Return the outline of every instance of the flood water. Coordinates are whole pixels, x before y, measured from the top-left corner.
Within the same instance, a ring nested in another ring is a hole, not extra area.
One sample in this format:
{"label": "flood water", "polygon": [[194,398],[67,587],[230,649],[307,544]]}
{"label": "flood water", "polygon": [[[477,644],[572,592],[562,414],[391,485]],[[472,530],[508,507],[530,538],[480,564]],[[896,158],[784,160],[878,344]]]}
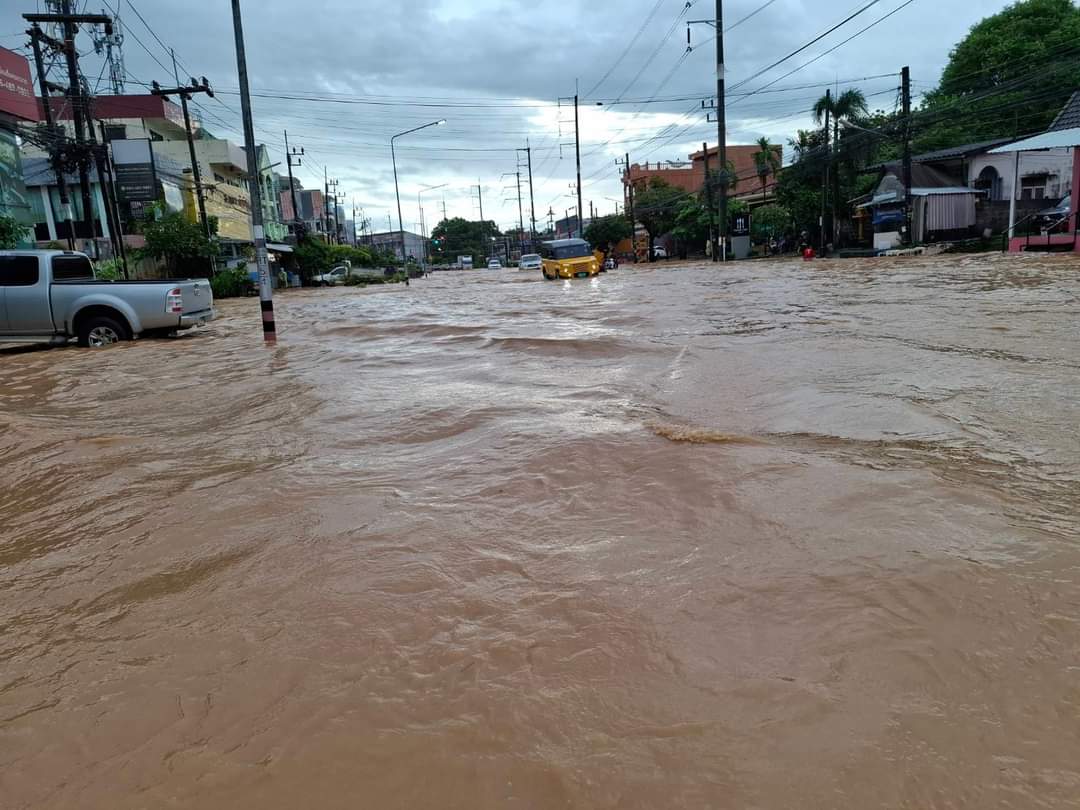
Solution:
{"label": "flood water", "polygon": [[0,350],[0,806],[7,808],[581,808],[1067,808],[1080,801],[1080,260],[989,257],[623,268],[594,280],[550,283],[514,270],[440,274],[405,287],[297,291],[278,297],[279,346],[263,348],[256,300],[220,301],[221,319],[194,335],[103,350]]}

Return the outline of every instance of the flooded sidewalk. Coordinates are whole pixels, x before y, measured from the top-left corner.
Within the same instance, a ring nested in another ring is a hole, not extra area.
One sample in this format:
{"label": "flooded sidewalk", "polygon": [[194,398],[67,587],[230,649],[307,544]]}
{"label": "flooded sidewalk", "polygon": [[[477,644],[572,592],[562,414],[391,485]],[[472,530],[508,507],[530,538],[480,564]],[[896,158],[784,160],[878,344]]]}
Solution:
{"label": "flooded sidewalk", "polygon": [[405,286],[295,291],[276,300],[279,346],[263,348],[255,299],[221,301],[221,318],[197,333],[99,350],[0,350],[0,800],[2,808],[581,808],[1076,808],[1080,777],[1080,259],[991,255],[886,260],[625,266],[595,279],[551,283],[515,270],[440,273]]}

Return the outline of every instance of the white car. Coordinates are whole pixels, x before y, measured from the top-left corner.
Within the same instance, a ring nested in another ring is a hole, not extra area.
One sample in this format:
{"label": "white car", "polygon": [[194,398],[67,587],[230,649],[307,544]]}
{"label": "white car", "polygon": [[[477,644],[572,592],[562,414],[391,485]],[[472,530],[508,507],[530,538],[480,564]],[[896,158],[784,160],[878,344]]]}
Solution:
{"label": "white car", "polygon": [[500,260],[496,258],[491,258],[488,262],[487,266],[489,270],[496,269],[502,269],[502,266]]}
{"label": "white car", "polygon": [[518,266],[520,270],[526,270],[531,271],[542,270],[543,265],[541,256],[538,254],[525,254],[520,257]]}
{"label": "white car", "polygon": [[653,248],[653,255],[654,259],[665,259],[669,257],[665,248],[661,246],[657,246]]}
{"label": "white car", "polygon": [[350,268],[343,265],[338,266],[327,272],[313,277],[312,281],[315,286],[329,286],[343,283],[346,276],[350,271]]}

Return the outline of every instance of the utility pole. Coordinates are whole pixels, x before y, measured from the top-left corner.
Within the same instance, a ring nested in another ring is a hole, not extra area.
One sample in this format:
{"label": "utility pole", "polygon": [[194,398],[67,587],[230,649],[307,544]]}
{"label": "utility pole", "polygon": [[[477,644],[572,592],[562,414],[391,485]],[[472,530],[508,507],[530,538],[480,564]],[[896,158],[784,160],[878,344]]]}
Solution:
{"label": "utility pole", "polygon": [[529,183],[530,205],[531,218],[530,241],[531,250],[535,250],[536,228],[535,202],[534,195],[531,153],[531,147],[527,138],[527,145],[526,149]]}
{"label": "utility pole", "polygon": [[68,94],[72,102],[72,112],[77,150],[77,161],[83,210],[83,220],[88,227],[90,236],[94,243],[95,257],[98,257],[96,234],[93,222],[93,209],[86,151],[86,113],[85,100],[80,87],[78,72],[78,56],[75,44],[76,26],[72,15],[71,0],[63,0],[61,7],[64,36],[64,51],[68,70],[69,84]]}
{"label": "utility pole", "polygon": [[334,195],[335,203],[334,214],[336,219],[336,189],[339,185],[339,181],[335,179],[327,179],[326,174],[326,169],[324,166],[324,216],[325,220],[324,224],[327,243],[331,245],[335,241],[331,226],[330,202],[331,194],[330,190],[332,186],[335,190]]}
{"label": "utility pole", "polygon": [[292,169],[294,165],[300,167],[304,150],[302,146],[298,151],[295,147],[290,148],[288,141],[287,131],[284,131],[285,144],[290,188],[290,194],[293,212],[294,232],[297,230],[296,226],[301,220],[299,213],[297,194]]}
{"label": "utility pole", "polygon": [[114,236],[113,245],[122,267],[124,279],[130,278],[125,244],[123,238],[121,217],[115,189],[115,181],[111,158],[108,151],[109,142],[104,122],[100,121],[102,140],[102,146],[96,157],[101,190],[106,207],[107,214],[110,218],[110,232]]}
{"label": "utility pole", "polygon": [[625,160],[627,183],[627,204],[626,209],[628,213],[631,232],[631,248],[634,263],[637,263],[635,201],[634,203],[635,191],[632,181],[630,166],[631,166],[628,151],[625,155]]}
{"label": "utility pole", "polygon": [[166,98],[171,95],[179,95],[183,114],[192,171],[192,176],[200,217],[206,237],[210,240],[213,236],[206,212],[205,196],[201,178],[201,173],[195,147],[188,104],[194,93],[204,93],[212,99],[215,95],[204,76],[199,83],[192,77],[189,85],[176,87],[172,88],[162,88],[155,80],[151,84],[151,95]]}
{"label": "utility pole", "polygon": [[575,144],[577,180],[577,203],[578,234],[579,238],[583,238],[583,218],[582,195],[581,172],[580,138],[579,121],[579,96],[575,93],[574,100]]}
{"label": "utility pole", "polygon": [[826,228],[825,224],[826,218],[828,192],[829,170],[831,163],[830,118],[832,107],[831,89],[826,89],[826,110],[824,131],[825,141],[825,150],[826,154],[822,182],[822,192],[820,222],[820,254],[824,256],[826,249]]}
{"label": "utility pole", "polygon": [[911,107],[910,73],[909,66],[903,66],[901,74],[901,85],[904,145],[903,143],[903,162],[904,204],[906,237],[904,241],[908,244],[914,244],[911,217],[912,182],[912,163],[910,129]]}
{"label": "utility pole", "polygon": [[521,172],[519,170],[515,172],[517,187],[517,193],[519,213],[519,248],[524,236],[524,230],[522,204],[521,189]]}
{"label": "utility pole", "polygon": [[242,116],[249,171],[248,175],[250,195],[252,228],[258,272],[264,343],[276,344],[276,325],[274,317],[272,281],[270,275],[261,204],[261,186],[257,169],[252,172],[251,167],[257,167],[257,149],[253,127],[243,31],[240,6],[240,0],[232,0],[232,8]]}
{"label": "utility pole", "polygon": [[706,205],[709,212],[708,234],[709,254],[711,259],[716,261],[716,245],[714,241],[714,236],[713,219],[714,213],[712,189],[709,179],[709,159],[707,142],[703,142],[704,182],[704,189],[706,200]]}
{"label": "utility pole", "polygon": [[[482,188],[480,184],[480,180],[478,177],[478,185],[476,186],[478,194],[479,211],[480,217],[480,221],[483,222],[484,220],[482,205]],[[446,217],[445,212],[445,201],[444,203],[443,218],[445,222]]]}
{"label": "utility pole", "polygon": [[[688,20],[687,42],[689,51],[690,39],[690,26],[697,24],[705,24],[714,27],[716,34],[716,75],[717,87],[716,98],[712,105],[716,111],[716,120],[718,131],[718,154],[717,183],[719,190],[719,219],[717,231],[718,241],[718,249],[713,251],[713,261],[726,261],[728,224],[727,219],[729,182],[733,179],[728,171],[726,133],[725,72],[723,13],[723,0],[715,0],[715,18],[711,20]],[[707,162],[708,152],[706,147],[705,156]],[[703,100],[702,108],[707,106]],[[707,120],[711,120],[707,114]]]}
{"label": "utility pole", "polygon": [[723,17],[723,0],[716,0],[716,11],[715,18],[716,40],[717,110],[719,171],[722,179],[720,190],[720,206],[718,227],[720,244],[720,259],[726,262],[727,212],[727,170],[725,92],[725,67]]}
{"label": "utility pole", "polygon": [[36,22],[27,32],[31,39],[35,62],[41,93],[41,99],[49,137],[50,162],[54,170],[63,214],[68,233],[67,238],[69,249],[75,250],[75,237],[71,203],[66,182],[60,160],[60,149],[61,131],[55,124],[51,107],[51,89],[63,92],[64,88],[47,81],[40,41],[46,40],[51,47],[63,47],[60,43],[50,42]]}
{"label": "utility pole", "polygon": [[[353,224],[352,233],[352,243],[354,248],[358,247],[357,230],[356,209],[355,196],[352,199],[352,220]],[[422,211],[421,216],[422,218]]]}

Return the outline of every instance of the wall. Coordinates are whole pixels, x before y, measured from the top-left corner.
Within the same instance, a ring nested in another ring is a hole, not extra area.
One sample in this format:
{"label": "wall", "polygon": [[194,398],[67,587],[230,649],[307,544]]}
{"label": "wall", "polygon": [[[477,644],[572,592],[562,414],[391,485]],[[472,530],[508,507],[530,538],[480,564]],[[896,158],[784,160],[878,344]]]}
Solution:
{"label": "wall", "polygon": [[[1021,179],[1026,175],[1042,173],[1047,173],[1051,175],[1044,187],[1044,203],[1051,200],[1055,202],[1071,191],[1072,159],[1072,149],[1050,149],[1037,152],[1019,152],[1019,175]],[[969,184],[974,186],[984,168],[990,165],[996,169],[1001,179],[1001,199],[1008,200],[1012,192],[1015,172],[1014,157],[1017,153],[983,154],[971,158],[969,172]]]}
{"label": "wall", "polygon": [[[988,227],[995,235],[1007,231],[1009,220],[1009,213],[1010,201],[1006,200],[992,200],[976,201],[976,228],[980,235]],[[1045,200],[1018,200],[1016,206],[1016,216],[1017,222],[1035,212],[1051,207],[1053,201],[1049,201]]]}
{"label": "wall", "polygon": [[[240,166],[220,162],[244,156],[242,150],[225,141],[209,140],[196,140],[195,144],[205,196],[207,215],[217,217],[219,221],[219,235],[224,238],[247,242],[252,241],[248,187]],[[152,144],[155,155],[164,155],[185,166],[191,165],[187,141],[156,141]],[[194,221],[197,209],[190,209],[189,217]],[[184,178],[190,183],[190,174],[185,173]],[[221,177],[225,182],[218,181],[216,177]]]}

